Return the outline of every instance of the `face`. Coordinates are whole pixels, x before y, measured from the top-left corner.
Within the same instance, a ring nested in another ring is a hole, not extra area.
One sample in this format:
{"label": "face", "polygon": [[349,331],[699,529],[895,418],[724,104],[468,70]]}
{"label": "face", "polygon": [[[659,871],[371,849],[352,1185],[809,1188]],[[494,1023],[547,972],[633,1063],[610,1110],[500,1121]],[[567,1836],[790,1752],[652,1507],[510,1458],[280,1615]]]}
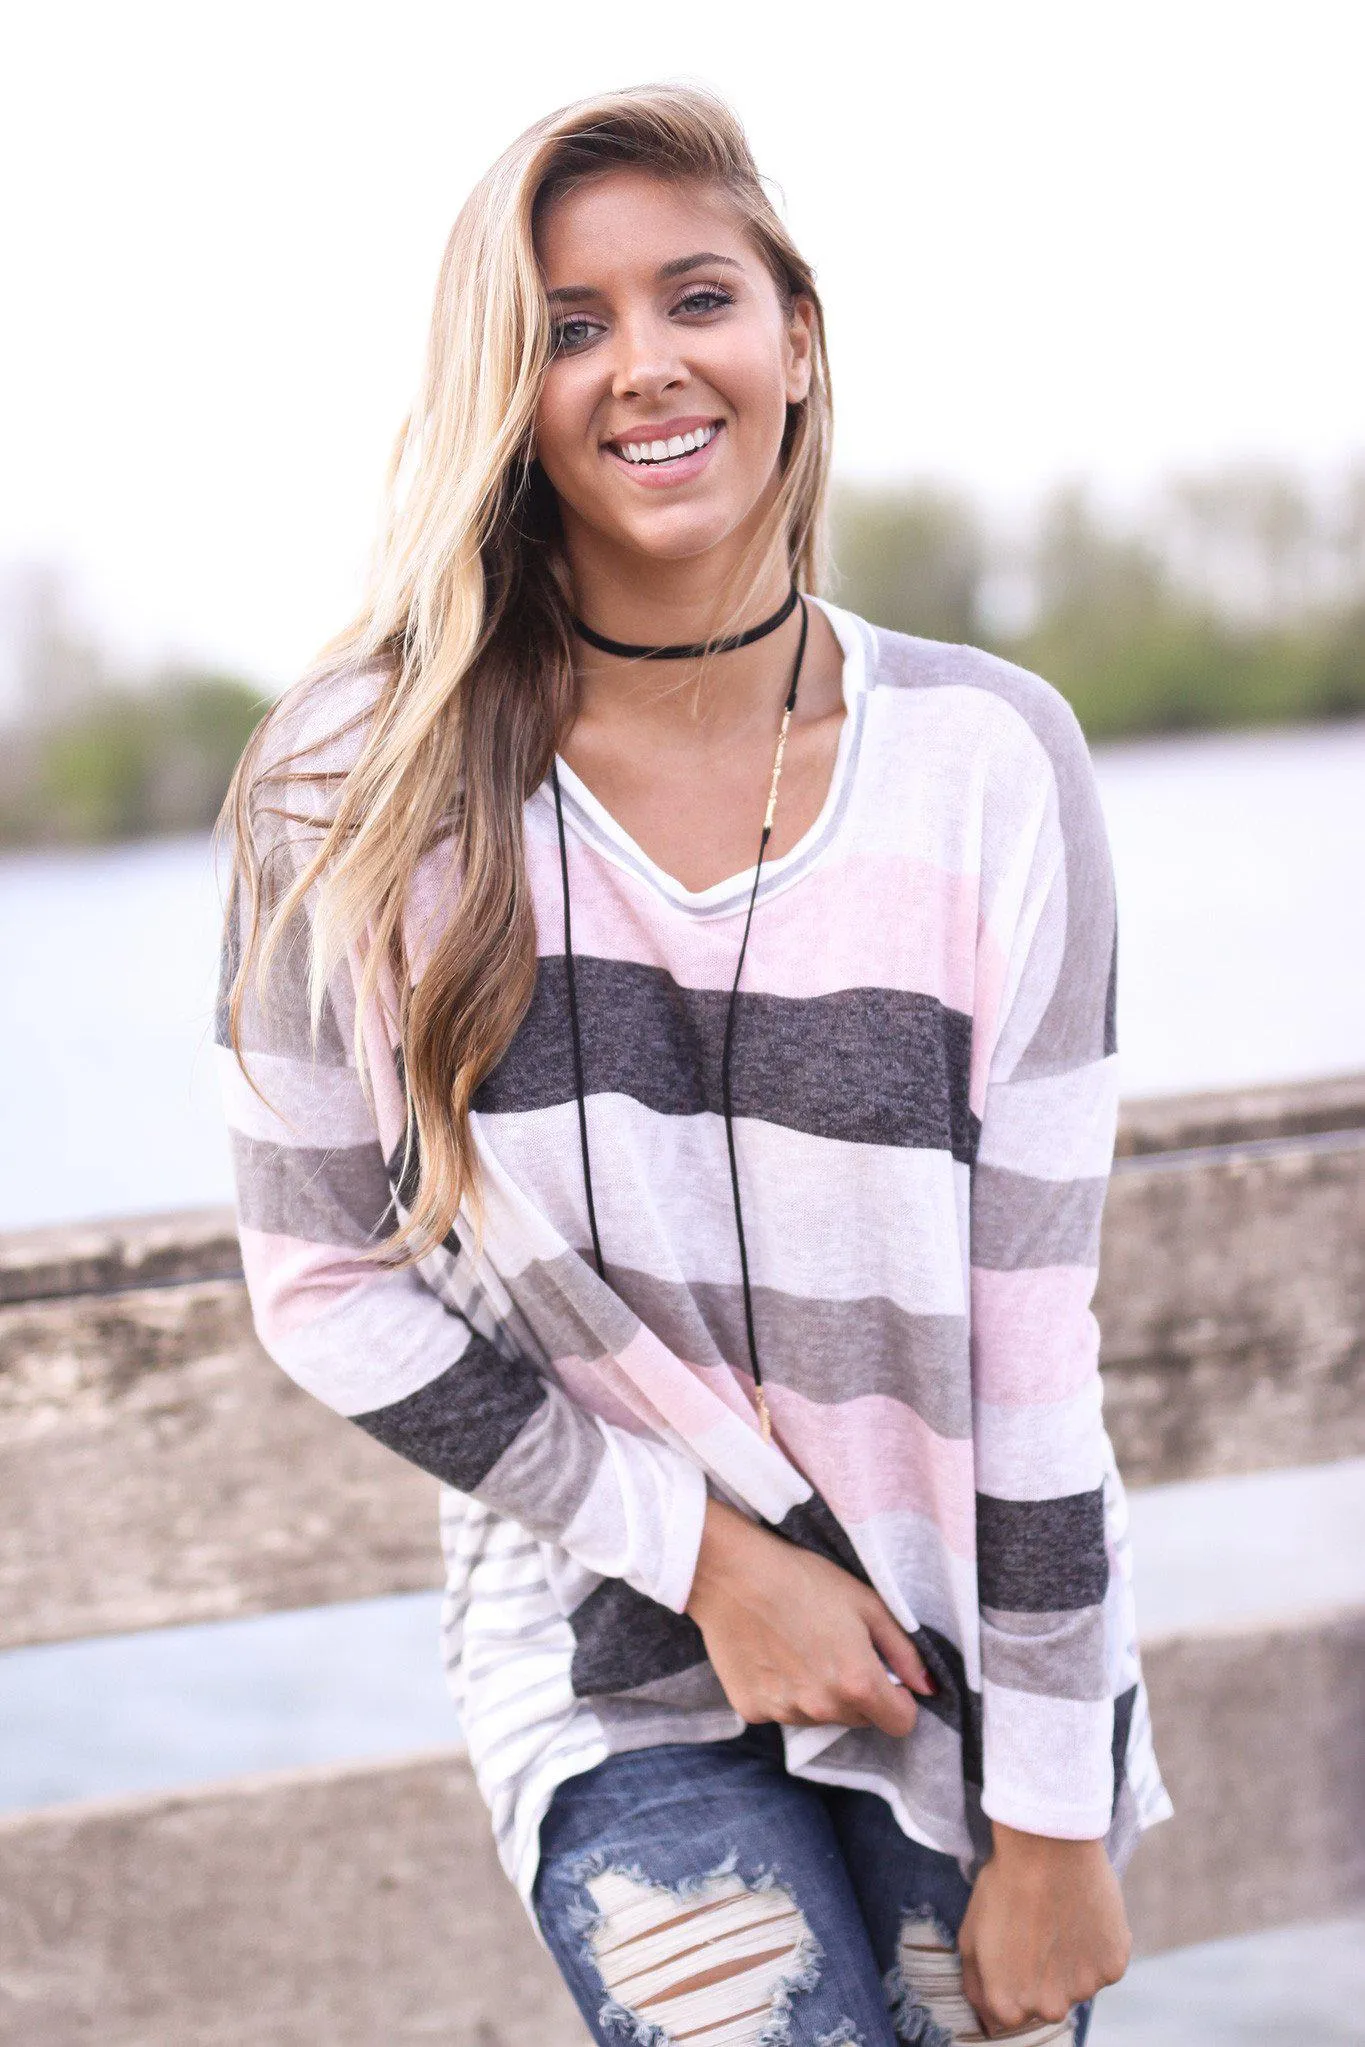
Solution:
{"label": "face", "polygon": [[557,340],[535,421],[535,451],[560,501],[569,551],[604,547],[661,560],[678,560],[749,539],[761,526],[778,488],[780,451],[789,405],[804,398],[810,385],[813,306],[805,298],[788,307],[725,192],[704,185],[674,184],[642,171],[621,168],[604,174],[552,201],[536,235]]}

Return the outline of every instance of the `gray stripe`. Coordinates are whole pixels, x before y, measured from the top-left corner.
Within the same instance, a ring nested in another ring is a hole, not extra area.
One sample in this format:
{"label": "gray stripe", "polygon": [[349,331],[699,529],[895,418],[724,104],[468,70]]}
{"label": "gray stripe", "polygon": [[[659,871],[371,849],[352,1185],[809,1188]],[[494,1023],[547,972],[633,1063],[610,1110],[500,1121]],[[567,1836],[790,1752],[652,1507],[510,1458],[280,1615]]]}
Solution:
{"label": "gray stripe", "polygon": [[645,1707],[668,1708],[673,1717],[686,1712],[723,1710],[734,1714],[717,1673],[708,1660],[635,1687],[627,1694],[616,1693],[601,1709],[604,1725],[611,1725],[613,1714],[619,1714],[633,1722]]}
{"label": "gray stripe", "polygon": [[[267,973],[264,1002],[258,992],[254,961],[243,990],[239,1027],[242,1045],[249,1051],[336,1066],[349,1064],[330,991],[324,996],[315,1046],[309,1016],[308,976],[312,928],[305,911],[299,910],[284,929]],[[239,880],[234,880],[224,921],[220,951],[215,1033],[217,1043],[228,1044],[227,1011],[229,994],[241,964],[247,910]],[[281,895],[294,877],[285,872],[276,894]]]}
{"label": "gray stripe", "polygon": [[[963,1316],[913,1315],[878,1296],[847,1302],[800,1298],[759,1286],[753,1294],[760,1357],[770,1383],[785,1386],[812,1401],[834,1405],[858,1396],[880,1395],[906,1403],[938,1434],[965,1441],[972,1433],[967,1324]],[[619,1355],[643,1324],[677,1357],[699,1367],[748,1366],[742,1288],[721,1283],[668,1281],[634,1269],[607,1265],[609,1294],[605,1294],[583,1256],[575,1252],[529,1265],[508,1284],[516,1305],[547,1357]]]}
{"label": "gray stripe", "polygon": [[1107,1671],[1104,1609],[1099,1605],[1056,1612],[1008,1613],[982,1606],[981,1644],[983,1678],[1018,1691],[1084,1701],[1099,1701],[1111,1696]]}
{"label": "gray stripe", "polygon": [[647,1704],[635,1705],[628,1699],[596,1699],[591,1703],[614,1753],[626,1753],[667,1743],[699,1743],[732,1740],[744,1731],[745,1721],[726,1703],[718,1707],[673,1711]]}
{"label": "gray stripe", "polygon": [[[913,1315],[877,1295],[854,1301],[806,1299],[759,1286],[753,1292],[756,1332],[765,1378],[815,1402],[833,1404],[877,1394],[908,1404],[937,1434],[966,1440],[972,1430],[967,1324],[965,1316]],[[747,1370],[748,1354],[741,1287],[700,1281],[672,1284],[640,1272],[609,1268],[611,1285],[674,1353],[696,1364],[728,1363]]]}
{"label": "gray stripe", "polygon": [[600,1282],[595,1271],[574,1251],[533,1262],[505,1282],[519,1315],[548,1358],[576,1356],[591,1359],[622,1352],[638,1333],[640,1323],[630,1307]]}
{"label": "gray stripe", "polygon": [[964,1782],[961,1738],[954,1728],[920,1708],[913,1734],[908,1740],[889,1737],[876,1728],[850,1729],[813,1761],[812,1769],[830,1768],[856,1774],[866,1781],[868,1790],[880,1790],[883,1783],[896,1786],[910,1810],[928,1830],[964,1849],[968,1846],[963,1815]]}
{"label": "gray stripe", "polygon": [[[587,1496],[607,1452],[604,1439],[592,1418],[557,1388],[535,1375],[547,1396],[544,1403],[512,1439],[482,1481],[479,1496],[496,1510],[507,1514],[544,1539],[557,1540]],[[514,1370],[499,1360],[503,1374]]]}
{"label": "gray stripe", "polygon": [[977,1164],[973,1172],[971,1219],[972,1265],[985,1269],[1017,1270],[1058,1265],[1098,1267],[1102,1216],[1108,1183],[1106,1177],[1072,1178],[1060,1181],[1038,1178],[999,1167]]}
{"label": "gray stripe", "polygon": [[377,1243],[394,1225],[391,1189],[380,1144],[328,1149],[283,1145],[252,1138],[233,1128],[230,1136],[240,1219],[247,1228],[330,1246],[364,1247]]}
{"label": "gray stripe", "polygon": [[1112,860],[1092,762],[1082,728],[1063,693],[1036,674],[977,648],[918,638],[879,628],[870,685],[898,688],[975,687],[999,696],[1025,719],[1050,759],[1057,791],[1060,833],[1065,851],[1067,928],[1057,981],[1031,1043],[1016,1065],[1014,1078],[1043,1076],[1093,1062],[1116,1051],[1115,1004],[1117,960],[1116,905]]}

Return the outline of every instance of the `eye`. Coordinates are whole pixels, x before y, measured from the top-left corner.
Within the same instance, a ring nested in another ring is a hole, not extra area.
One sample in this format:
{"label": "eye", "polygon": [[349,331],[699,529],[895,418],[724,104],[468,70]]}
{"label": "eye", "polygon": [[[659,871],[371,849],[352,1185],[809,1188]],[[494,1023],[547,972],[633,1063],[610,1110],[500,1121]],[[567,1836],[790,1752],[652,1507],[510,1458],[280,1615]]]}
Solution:
{"label": "eye", "polygon": [[735,303],[733,295],[720,284],[707,284],[691,288],[678,303],[674,310],[680,312],[705,314]]}
{"label": "eye", "polygon": [[555,323],[552,329],[552,345],[555,353],[572,353],[582,348],[592,337],[595,325],[584,315],[574,315]]}

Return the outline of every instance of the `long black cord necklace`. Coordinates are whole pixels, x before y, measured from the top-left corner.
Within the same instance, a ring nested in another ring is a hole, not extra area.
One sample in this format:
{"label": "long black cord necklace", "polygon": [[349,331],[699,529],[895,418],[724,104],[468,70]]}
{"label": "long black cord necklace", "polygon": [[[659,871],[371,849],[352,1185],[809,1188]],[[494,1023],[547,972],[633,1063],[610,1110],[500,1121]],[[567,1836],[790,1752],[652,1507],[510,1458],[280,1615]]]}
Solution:
{"label": "long black cord necklace", "polygon": [[[762,1383],[735,1141],[731,1073],[736,1003],[765,855],[772,832],[786,743],[795,706],[807,638],[808,606],[793,584],[784,606],[767,620],[741,634],[708,643],[647,648],[609,640],[586,629],[575,619],[575,628],[597,648],[632,658],[667,659],[696,658],[746,645],[776,629],[800,602],[801,616],[800,636],[790,685],[784,704],[753,880],[735,972],[728,999],[721,1062],[722,1099],[740,1264],[747,1342],[763,1441],[771,1440],[772,1424]],[[596,1270],[605,1281],[605,1271],[594,1201],[586,1109],[586,1090],[573,949],[568,861],[561,789],[556,763],[552,761],[551,776],[556,812],[563,901],[565,967],[585,1199]]]}

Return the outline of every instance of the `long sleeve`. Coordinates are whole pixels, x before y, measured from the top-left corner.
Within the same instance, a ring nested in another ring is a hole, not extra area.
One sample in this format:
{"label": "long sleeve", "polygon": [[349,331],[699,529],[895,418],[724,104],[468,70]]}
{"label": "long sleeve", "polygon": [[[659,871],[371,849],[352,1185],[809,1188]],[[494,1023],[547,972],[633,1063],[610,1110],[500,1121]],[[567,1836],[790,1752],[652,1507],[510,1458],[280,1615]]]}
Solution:
{"label": "long sleeve", "polygon": [[346,967],[333,979],[314,1046],[307,1014],[308,921],[302,912],[275,959],[264,1004],[248,994],[241,1024],[245,1071],[228,1044],[224,1004],[240,952],[235,890],[225,927],[217,1056],[231,1144],[243,1262],[256,1331],[267,1353],[305,1390],[429,1473],[565,1550],[589,1571],[620,1580],[680,1613],[690,1588],[706,1505],[701,1467],[671,1443],[603,1420],[575,1402],[497,1329],[482,1330],[413,1268],[387,1272],[360,1254],[392,1229],[394,1216],[389,1162],[350,1047],[353,992]]}
{"label": "long sleeve", "polygon": [[1098,1275],[1101,1217],[1113,1156],[1118,1104],[1115,1004],[1117,941],[1114,875],[1092,764],[1080,726],[1062,696],[1043,684],[1029,706],[1033,735],[1001,798],[988,901],[983,901],[978,970],[984,991],[984,1100],[971,1197],[972,1378],[982,1678],[984,1811],[1024,1831],[1074,1838],[1102,1837],[1110,1823],[1114,1792],[1114,1708],[1106,1648],[1106,1492],[1113,1461],[1102,1419],[1098,1326],[1091,1304]]}

